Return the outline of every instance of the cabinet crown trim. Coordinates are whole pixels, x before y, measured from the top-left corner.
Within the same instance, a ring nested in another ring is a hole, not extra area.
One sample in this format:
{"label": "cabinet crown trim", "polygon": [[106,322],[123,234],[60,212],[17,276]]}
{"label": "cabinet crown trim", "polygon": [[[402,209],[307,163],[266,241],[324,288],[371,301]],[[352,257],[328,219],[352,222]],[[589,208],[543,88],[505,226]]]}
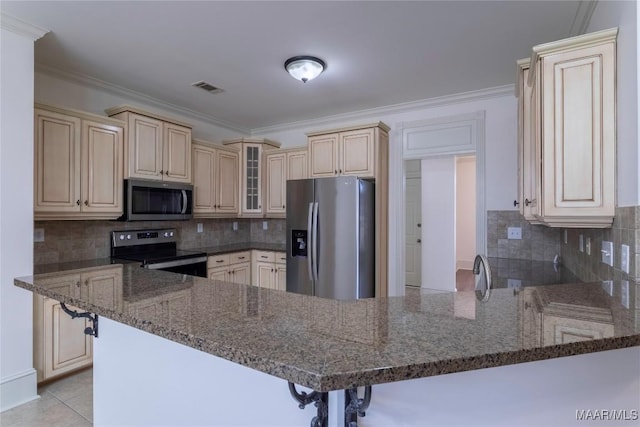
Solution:
{"label": "cabinet crown trim", "polygon": [[238,138],[226,140],[223,141],[223,145],[236,144],[241,143],[262,144],[270,146],[276,148],[280,148],[281,144],[279,142],[263,138],[241,137],[243,138]]}
{"label": "cabinet crown trim", "polygon": [[208,149],[224,150],[230,152],[238,153],[241,151],[236,147],[226,146],[216,143],[199,139],[192,138],[192,148],[199,147],[210,148]]}
{"label": "cabinet crown trim", "polygon": [[116,126],[124,128],[127,124],[121,120],[87,112],[68,108],[38,103],[34,103],[34,108],[71,116],[85,120],[97,121],[103,124]]}
{"label": "cabinet crown trim", "polygon": [[146,111],[139,108],[126,105],[118,106],[106,109],[105,112],[108,116],[111,116],[125,112],[129,112],[145,116],[150,118],[159,120],[171,123],[191,129],[193,127],[192,125],[182,121]]}
{"label": "cabinet crown trim", "polygon": [[310,137],[333,133],[350,131],[362,129],[373,128],[377,127],[386,132],[389,132],[391,128],[383,122],[376,122],[378,123],[373,123],[351,126],[340,128],[336,128],[328,130],[310,132],[305,135]]}
{"label": "cabinet crown trim", "polygon": [[[565,52],[574,49],[578,49],[605,43],[615,42],[617,37],[618,27],[608,29],[604,30],[564,39],[534,46],[532,49],[532,54],[530,60],[530,64],[534,64],[542,57],[560,52]],[[532,88],[535,77],[535,67],[530,74],[527,84]]]}

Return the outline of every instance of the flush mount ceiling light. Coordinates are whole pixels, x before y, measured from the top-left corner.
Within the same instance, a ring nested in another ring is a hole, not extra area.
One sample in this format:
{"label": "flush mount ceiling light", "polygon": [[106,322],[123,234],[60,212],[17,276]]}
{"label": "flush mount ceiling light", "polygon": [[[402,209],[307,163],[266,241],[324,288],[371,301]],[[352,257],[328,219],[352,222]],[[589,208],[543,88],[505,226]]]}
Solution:
{"label": "flush mount ceiling light", "polygon": [[318,58],[310,56],[295,56],[285,61],[284,66],[287,71],[292,77],[305,83],[315,78],[321,74],[325,67],[325,62]]}

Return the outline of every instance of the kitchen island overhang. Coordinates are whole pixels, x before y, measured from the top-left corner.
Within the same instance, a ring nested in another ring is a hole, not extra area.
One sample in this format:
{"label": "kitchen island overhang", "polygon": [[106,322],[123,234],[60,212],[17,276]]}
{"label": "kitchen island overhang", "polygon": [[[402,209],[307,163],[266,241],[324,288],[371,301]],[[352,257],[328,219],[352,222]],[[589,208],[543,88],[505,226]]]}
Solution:
{"label": "kitchen island overhang", "polygon": [[[143,269],[131,264],[122,264],[122,292],[110,299],[92,300],[90,294],[51,287],[54,278],[77,274],[83,270],[67,270],[16,279],[16,285],[75,307],[162,338],[320,392],[415,379],[445,374],[636,346],[640,345],[635,287],[630,287],[629,309],[622,304],[617,286],[610,296],[599,283],[539,286],[526,292],[495,288],[487,302],[476,301],[474,293],[415,294],[396,298],[338,301]],[[541,305],[535,309],[539,315],[557,299],[564,305],[573,295],[579,302],[579,320],[568,311],[567,326],[557,322],[553,326],[564,333],[568,341],[595,325],[592,339],[579,342],[549,342],[546,336],[532,337],[529,330],[536,314],[527,312],[525,297]],[[601,323],[603,310],[610,312],[610,324],[604,335],[588,316],[591,309]],[[167,314],[151,316],[140,308],[158,303]]]}

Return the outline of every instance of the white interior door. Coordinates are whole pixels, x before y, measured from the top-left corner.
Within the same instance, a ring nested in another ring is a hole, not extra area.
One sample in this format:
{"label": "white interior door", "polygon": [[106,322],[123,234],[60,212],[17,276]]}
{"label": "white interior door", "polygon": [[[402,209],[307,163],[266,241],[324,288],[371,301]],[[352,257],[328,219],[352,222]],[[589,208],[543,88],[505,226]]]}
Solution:
{"label": "white interior door", "polygon": [[406,272],[406,285],[421,287],[421,266],[422,262],[421,247],[422,230],[421,225],[421,177],[406,178],[406,207],[405,211],[406,215],[406,238],[405,236],[406,248],[405,266]]}

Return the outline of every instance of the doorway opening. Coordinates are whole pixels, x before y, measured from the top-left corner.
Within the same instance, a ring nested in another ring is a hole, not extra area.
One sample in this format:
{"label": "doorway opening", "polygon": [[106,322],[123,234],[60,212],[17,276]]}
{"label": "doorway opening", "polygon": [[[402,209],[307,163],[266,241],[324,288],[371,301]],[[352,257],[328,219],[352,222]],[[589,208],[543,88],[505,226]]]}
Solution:
{"label": "doorway opening", "polygon": [[471,269],[476,252],[476,155],[448,155],[409,160],[405,162],[405,286],[442,290],[472,290],[476,284]]}

